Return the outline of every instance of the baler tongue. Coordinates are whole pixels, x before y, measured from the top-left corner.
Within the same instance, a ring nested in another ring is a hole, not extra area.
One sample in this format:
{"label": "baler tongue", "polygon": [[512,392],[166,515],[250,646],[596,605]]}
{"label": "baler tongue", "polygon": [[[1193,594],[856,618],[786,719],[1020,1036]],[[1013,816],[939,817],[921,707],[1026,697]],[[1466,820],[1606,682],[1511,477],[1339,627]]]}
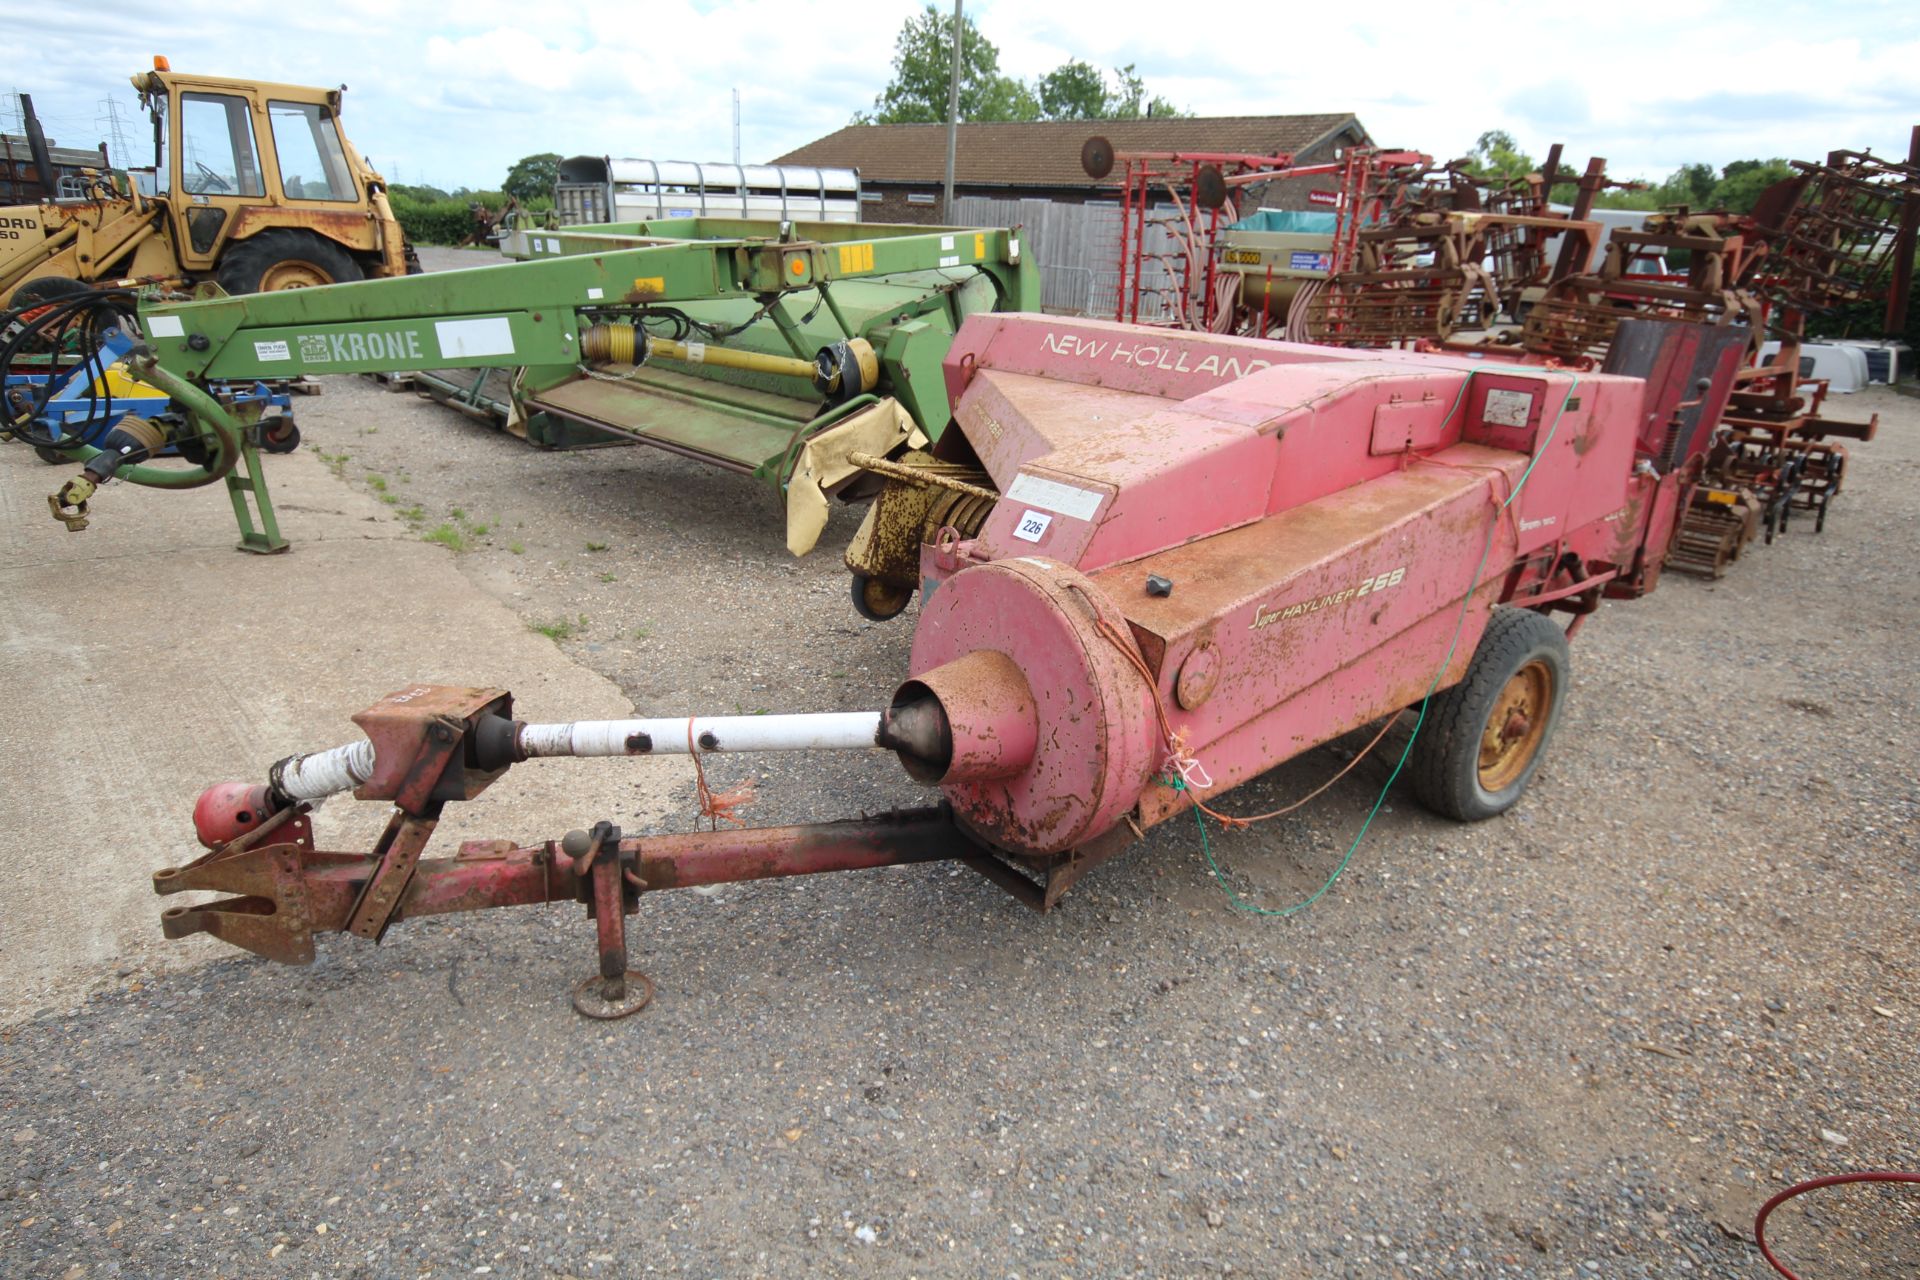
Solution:
{"label": "baler tongue", "polygon": [[[631,838],[607,820],[539,844],[516,846],[506,840],[468,840],[449,858],[422,857],[446,802],[474,797],[515,762],[546,756],[611,756],[803,749],[887,749],[947,769],[955,753],[943,713],[924,699],[903,704],[901,712],[653,719],[532,724],[511,720],[511,697],[500,690],[413,686],[354,717],[368,739],[277,763],[266,785],[223,783],[204,792],[194,812],[197,834],[211,851],[191,864],[154,873],[156,894],[209,890],[235,896],[162,912],[163,932],[174,940],[201,932],[283,964],[312,963],[317,933],[347,931],[377,942],[394,922],[419,916],[561,901],[584,903],[596,922],[599,968],[575,989],[574,1006],[587,1017],[619,1017],[639,1010],[651,996],[651,982],[629,968],[625,923],[644,892],[949,859],[979,862],[984,852],[961,834],[945,804],[850,820],[783,827],[735,829],[723,803],[707,806],[714,830]],[[385,832],[367,854],[316,850],[309,812],[320,800],[346,790],[395,805]]]}

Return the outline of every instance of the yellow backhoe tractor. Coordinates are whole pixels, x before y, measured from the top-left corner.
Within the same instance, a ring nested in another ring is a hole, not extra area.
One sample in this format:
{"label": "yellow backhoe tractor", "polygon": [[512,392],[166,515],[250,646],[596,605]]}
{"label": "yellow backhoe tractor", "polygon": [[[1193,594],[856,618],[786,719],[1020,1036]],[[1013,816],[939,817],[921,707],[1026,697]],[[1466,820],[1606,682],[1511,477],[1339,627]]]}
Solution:
{"label": "yellow backhoe tractor", "polygon": [[[342,90],[176,74],[157,56],[154,70],[132,77],[153,123],[154,166],[86,175],[84,196],[62,198],[51,190],[42,202],[0,209],[0,306],[39,301],[73,289],[67,281],[160,280],[215,283],[232,295],[408,274],[418,268],[386,197],[386,182],[361,159],[339,127]],[[53,176],[43,142],[34,157],[42,183],[52,188]],[[29,143],[42,135],[30,122]]]}

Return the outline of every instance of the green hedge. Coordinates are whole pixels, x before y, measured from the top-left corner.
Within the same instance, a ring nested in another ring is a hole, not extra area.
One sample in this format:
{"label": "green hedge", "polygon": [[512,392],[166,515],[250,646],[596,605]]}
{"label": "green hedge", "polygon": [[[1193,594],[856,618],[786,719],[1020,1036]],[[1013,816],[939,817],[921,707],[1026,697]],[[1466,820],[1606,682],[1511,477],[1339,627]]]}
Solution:
{"label": "green hedge", "polygon": [[[410,242],[414,244],[453,245],[469,235],[475,225],[471,204],[476,201],[495,213],[504,206],[507,198],[502,192],[479,192],[436,199],[424,199],[398,188],[389,190],[389,199],[395,214]],[[526,206],[533,212],[543,212],[551,208],[551,200],[539,199]]]}

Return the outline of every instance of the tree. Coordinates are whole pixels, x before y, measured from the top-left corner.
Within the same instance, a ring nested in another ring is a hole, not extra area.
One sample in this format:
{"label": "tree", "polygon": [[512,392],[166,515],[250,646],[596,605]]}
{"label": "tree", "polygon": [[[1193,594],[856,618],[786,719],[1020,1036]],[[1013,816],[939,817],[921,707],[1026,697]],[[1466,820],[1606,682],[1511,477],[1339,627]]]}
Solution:
{"label": "tree", "polygon": [[[953,48],[953,17],[930,4],[904,24],[896,40],[894,78],[875,100],[873,112],[856,114],[854,123],[941,123],[947,119]],[[1020,82],[999,72],[997,47],[980,35],[971,18],[963,16],[959,115],[964,120],[1030,120],[1040,117],[1040,105],[1032,91]]]}
{"label": "tree", "polygon": [[561,157],[555,153],[541,153],[527,156],[514,163],[502,184],[503,191],[523,202],[539,197],[550,196],[558,179]]}
{"label": "tree", "polygon": [[1121,119],[1180,117],[1188,114],[1157,94],[1148,100],[1143,79],[1136,73],[1134,63],[1115,71],[1119,84],[1119,89],[1108,97],[1105,114],[1106,118]]}
{"label": "tree", "polygon": [[1498,129],[1482,132],[1467,159],[1469,172],[1478,177],[1520,179],[1535,171],[1537,166],[1531,157],[1518,149],[1518,144],[1509,133]]}
{"label": "tree", "polygon": [[1089,64],[1073,58],[1037,80],[1035,88],[1040,107],[1046,118],[1060,120],[1086,120],[1104,118],[1107,112],[1109,97],[1104,75]]}
{"label": "tree", "polygon": [[1158,95],[1148,100],[1144,82],[1132,65],[1115,69],[1112,85],[1106,75],[1084,62],[1074,58],[1036,81],[1034,91],[1044,118],[1059,120],[1137,119],[1143,116],[1174,117],[1186,114]]}
{"label": "tree", "polygon": [[1713,166],[1704,163],[1682,165],[1668,180],[1667,187],[1684,190],[1686,199],[1674,203],[1684,202],[1695,208],[1705,208],[1709,206],[1717,180]]}
{"label": "tree", "polygon": [[1756,160],[1733,161],[1723,168],[1721,180],[1713,187],[1711,202],[1714,208],[1724,208],[1736,213],[1748,213],[1752,211],[1762,191],[1776,182],[1796,176],[1796,171],[1783,159],[1776,158],[1764,161]]}

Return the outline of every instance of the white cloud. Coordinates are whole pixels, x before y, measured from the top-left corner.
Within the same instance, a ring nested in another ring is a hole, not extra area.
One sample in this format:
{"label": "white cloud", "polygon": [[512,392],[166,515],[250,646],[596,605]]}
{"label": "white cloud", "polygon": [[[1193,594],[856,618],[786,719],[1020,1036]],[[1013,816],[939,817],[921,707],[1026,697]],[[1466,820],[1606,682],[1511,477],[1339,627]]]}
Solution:
{"label": "white cloud", "polygon": [[[1505,128],[1536,156],[1562,140],[1571,159],[1604,153],[1623,176],[1659,176],[1680,163],[1778,155],[1815,158],[1836,147],[1903,153],[1920,101],[1910,69],[1920,61],[1920,5],[1877,0],[1828,7],[1783,0],[1765,5],[1706,0],[1651,16],[1587,9],[1549,11],[1534,0],[1486,0],[1452,10],[1400,0],[1346,6],[1241,4],[1185,11],[1139,0],[978,0],[967,9],[1001,51],[1002,69],[1030,80],[1072,56],[1105,68],[1134,63],[1152,90],[1201,115],[1355,110],[1380,142],[1447,156],[1463,153],[1483,129]],[[36,58],[0,74],[0,91],[27,90],[60,142],[87,146],[105,136],[103,97],[133,106],[125,78],[164,52],[178,69],[313,84],[345,84],[348,133],[387,176],[445,186],[494,185],[517,157],[542,150],[721,160],[731,153],[731,89],[742,92],[744,157],[765,160],[841,126],[885,86],[898,27],[920,7],[914,0],[662,0],[642,5],[423,0],[329,0],[318,6],[278,5],[238,21],[230,0],[98,0],[86,7],[42,6],[32,19]],[[149,135],[138,118],[126,129],[137,149]]]}

